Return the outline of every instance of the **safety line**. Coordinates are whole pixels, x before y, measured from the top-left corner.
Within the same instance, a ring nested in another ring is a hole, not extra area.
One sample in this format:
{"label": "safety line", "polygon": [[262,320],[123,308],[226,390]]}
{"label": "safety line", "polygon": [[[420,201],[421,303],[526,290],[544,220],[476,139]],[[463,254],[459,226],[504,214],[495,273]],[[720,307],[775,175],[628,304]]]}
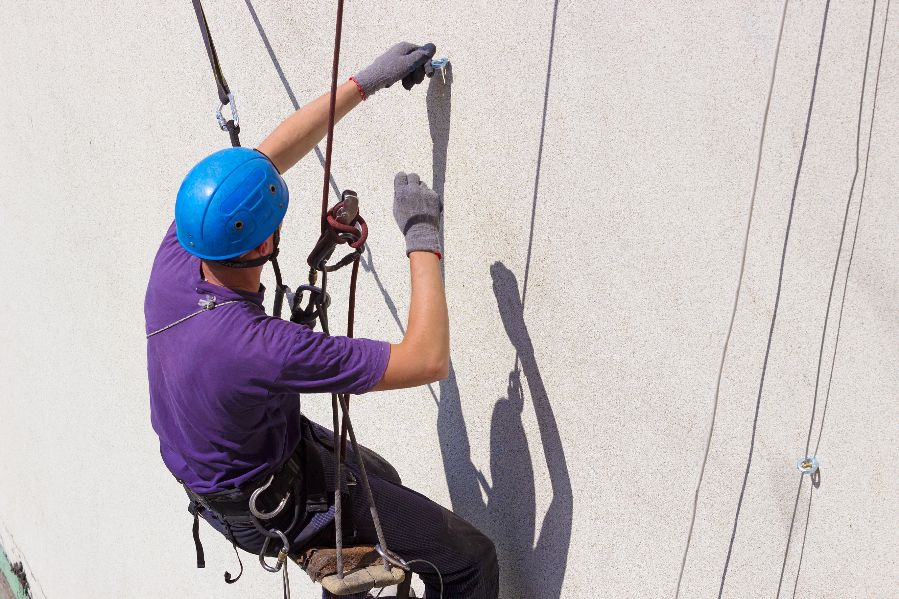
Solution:
{"label": "safety line", "polygon": [[325,157],[321,215],[321,230],[323,234],[328,225],[327,219],[331,164],[334,134],[337,81],[337,76],[342,28],[343,0],[337,0],[337,6],[336,27],[332,66],[327,134]]}
{"label": "safety line", "polygon": [[748,216],[744,236],[742,253],[737,286],[733,302],[731,314],[720,361],[713,400],[713,409],[699,476],[695,490],[686,544],[682,558],[677,583],[675,599],[679,598],[682,582],[693,534],[701,487],[703,482],[715,426],[722,378],[742,288],[750,233],[753,217],[769,114],[777,70],[782,38],[789,0],[785,0],[781,17],[768,91],[762,122],[762,126],[757,155],[757,163],[755,171]]}
{"label": "safety line", "polygon": [[876,105],[879,86],[879,80],[891,1],[888,0],[885,14],[881,45],[875,82],[872,105],[872,114],[870,123],[861,191],[852,243],[848,259],[847,270],[838,318],[834,349],[822,414],[821,424],[813,455],[817,455],[824,427],[824,423],[829,399],[835,363],[840,336],[842,318],[848,284],[857,238],[866,186],[868,166],[874,122],[876,114]]}
{"label": "safety line", "polygon": [[[874,120],[876,115],[876,104],[879,87],[879,80],[891,1],[888,0],[885,12],[882,37],[875,80],[875,87],[872,99],[872,105],[861,190],[852,244],[850,249],[839,314],[831,366],[828,383],[816,445],[813,455],[817,454],[823,432],[840,335],[843,312],[859,226],[866,185]],[[815,491],[814,486],[810,490],[804,533],[800,548],[800,553],[796,576],[794,580],[793,599],[795,599],[803,561],[813,496]]]}
{"label": "safety line", "polygon": [[834,265],[826,309],[820,345],[815,383],[812,409],[804,455],[808,455],[816,411],[818,397],[818,393],[825,342],[828,327],[830,310],[836,283],[836,279],[846,231],[851,203],[860,167],[860,154],[861,128],[868,68],[873,31],[877,0],[873,0],[872,6],[867,45],[858,112],[857,125],[855,167],[845,208],[838,248]]}
{"label": "safety line", "polygon": [[805,474],[803,473],[799,475],[799,482],[796,493],[787,537],[787,541],[782,562],[782,568],[780,573],[778,585],[775,599],[779,599],[783,582],[787,560],[788,558],[792,535],[795,524],[795,519],[798,509],[799,501],[803,484],[804,484]]}
{"label": "safety line", "polygon": [[526,296],[533,245],[536,212],[544,145],[546,122],[548,111],[548,104],[551,76],[558,7],[558,0],[555,0],[554,4],[549,45],[549,51],[545,84],[540,136],[539,140],[537,162],[533,194],[529,236],[525,268],[522,287],[522,308],[524,307]]}
{"label": "safety line", "polygon": [[782,288],[786,256],[795,203],[806,150],[818,79],[828,16],[831,0],[827,0],[825,7],[819,42],[812,88],[803,137],[791,199],[784,241],[780,263],[775,299],[764,357],[752,427],[749,452],[739,497],[731,536],[719,588],[718,598],[721,599],[724,587],[738,527],[740,514],[751,467],[763,391],[767,368]]}
{"label": "safety line", "polygon": [[794,582],[794,586],[792,594],[792,598],[795,599],[799,580],[799,572],[800,574],[804,555],[804,549],[807,536],[813,497],[815,490],[815,486],[812,485],[809,492],[809,499],[807,507],[806,518],[802,543],[802,550],[800,553],[799,562],[797,568],[797,574]]}
{"label": "safety line", "polygon": [[[860,166],[860,152],[861,126],[870,53],[877,2],[873,0],[872,5],[862,82],[861,86],[857,126],[855,167],[846,204],[836,259],[834,265],[821,339],[817,368],[812,409],[804,455],[808,455],[816,410],[821,370],[823,362],[823,353],[831,305],[848,221],[849,211]],[[796,515],[798,508],[804,474],[800,474],[800,482],[795,497],[793,511],[790,522],[776,597],[780,596],[790,550]],[[810,489],[810,500],[814,489]],[[808,534],[806,528],[803,538]]]}
{"label": "safety line", "polygon": [[[860,167],[860,156],[861,130],[867,77],[877,4],[877,0],[873,0],[872,4],[864,67],[860,95],[857,123],[856,150],[856,160],[855,167],[846,204],[837,254],[834,265],[820,345],[811,418],[809,424],[804,456],[808,456],[815,417],[824,347],[831,305],[835,289],[836,277],[841,258],[844,239],[848,222],[849,212]],[[792,540],[792,536],[802,488],[802,480],[806,474],[799,474],[800,483],[797,489],[786,542],[776,597],[780,597]],[[842,314],[844,299],[839,308]],[[813,492],[813,487],[810,491],[810,497]],[[846,281],[848,284],[848,269]],[[837,353],[834,346],[834,355]]]}

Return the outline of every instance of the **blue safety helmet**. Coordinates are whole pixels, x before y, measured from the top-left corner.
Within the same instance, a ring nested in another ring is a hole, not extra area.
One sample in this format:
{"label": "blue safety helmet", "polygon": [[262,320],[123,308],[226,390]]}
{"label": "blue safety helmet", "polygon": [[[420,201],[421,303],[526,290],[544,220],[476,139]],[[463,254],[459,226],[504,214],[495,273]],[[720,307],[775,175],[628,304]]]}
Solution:
{"label": "blue safety helmet", "polygon": [[236,147],[218,151],[205,158],[192,168],[182,183],[176,199],[175,216],[178,241],[190,253],[205,260],[230,260],[255,249],[277,230],[285,215],[289,200],[289,193],[285,182],[271,161],[262,153],[248,148]]}

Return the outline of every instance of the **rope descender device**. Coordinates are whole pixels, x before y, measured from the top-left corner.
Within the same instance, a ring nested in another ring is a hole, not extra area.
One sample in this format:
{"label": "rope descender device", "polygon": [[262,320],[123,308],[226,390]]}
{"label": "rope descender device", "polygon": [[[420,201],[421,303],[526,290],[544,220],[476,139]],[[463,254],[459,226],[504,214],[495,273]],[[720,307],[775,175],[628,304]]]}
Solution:
{"label": "rope descender device", "polygon": [[815,456],[807,456],[799,459],[796,463],[796,468],[804,475],[813,475],[819,470],[819,465]]}
{"label": "rope descender device", "polygon": [[[355,191],[346,188],[342,193],[340,202],[326,212],[325,219],[325,226],[319,239],[307,258],[307,263],[312,269],[324,272],[333,272],[351,263],[363,252],[368,233],[368,225],[359,213],[359,200]],[[333,265],[327,266],[326,262],[339,244],[346,244],[354,250],[346,255]]]}

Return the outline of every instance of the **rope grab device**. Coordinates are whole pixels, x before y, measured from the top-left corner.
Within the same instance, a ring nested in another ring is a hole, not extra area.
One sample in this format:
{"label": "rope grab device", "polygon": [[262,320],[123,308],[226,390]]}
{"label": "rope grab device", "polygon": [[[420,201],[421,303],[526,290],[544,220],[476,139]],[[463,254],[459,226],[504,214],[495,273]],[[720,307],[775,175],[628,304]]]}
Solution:
{"label": "rope grab device", "polygon": [[[349,394],[331,394],[336,474],[334,506],[335,549],[311,548],[295,560],[331,595],[349,595],[387,586],[398,585],[397,598],[402,599],[409,597],[409,564],[389,549],[380,521],[363,458],[349,414]],[[323,334],[330,335],[328,316],[331,299],[327,289],[328,274],[347,266],[352,266],[349,285],[346,337],[353,337],[356,287],[360,260],[368,235],[368,225],[359,213],[359,199],[356,192],[346,188],[336,206],[328,207],[331,164],[334,135],[336,95],[344,1],[338,0],[331,78],[321,210],[321,235],[306,260],[309,267],[308,282],[293,290],[283,283],[277,259],[277,240],[275,252],[270,256],[276,280],[273,316],[280,319],[286,297],[291,321],[314,329],[316,321],[320,322]],[[343,510],[340,484],[343,478],[347,434],[358,459],[359,473],[379,542],[372,547],[343,547]],[[273,477],[251,494],[248,507],[255,527],[266,539],[258,560],[263,568],[271,572],[282,572],[285,598],[290,595],[286,564],[291,549],[288,534],[298,521],[301,514],[301,503],[295,500],[293,520],[284,531],[266,527],[264,523],[278,516],[288,504],[289,493],[269,512],[260,511],[256,501],[272,485]],[[239,147],[240,126],[234,97],[223,74],[200,0],[192,1],[216,84],[220,104],[215,114],[221,129],[228,132],[232,146]],[[267,563],[265,557],[271,543],[281,544],[274,566]],[[347,245],[350,251],[334,263],[329,263],[338,245]],[[443,72],[449,59],[441,58],[431,62],[433,69]],[[225,106],[230,106],[231,119],[221,113]],[[236,581],[226,574],[226,583]]]}

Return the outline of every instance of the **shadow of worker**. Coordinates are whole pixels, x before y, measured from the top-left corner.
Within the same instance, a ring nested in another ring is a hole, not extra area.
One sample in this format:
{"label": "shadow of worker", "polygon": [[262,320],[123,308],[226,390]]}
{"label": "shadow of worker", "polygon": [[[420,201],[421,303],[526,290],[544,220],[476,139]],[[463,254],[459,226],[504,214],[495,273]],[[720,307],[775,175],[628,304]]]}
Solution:
{"label": "shadow of worker", "polygon": [[[496,545],[501,571],[502,597],[551,598],[560,596],[565,573],[572,529],[573,501],[570,477],[557,424],[535,356],[533,345],[523,317],[523,308],[515,275],[499,261],[491,267],[493,287],[504,328],[517,353],[516,363],[507,379],[507,394],[495,403],[491,421],[490,483],[471,461],[470,446],[454,371],[440,386],[438,429],[453,509],[489,535]],[[552,498],[537,535],[536,485],[529,444],[522,420],[525,398],[521,380],[522,373],[530,392],[552,488]]]}

